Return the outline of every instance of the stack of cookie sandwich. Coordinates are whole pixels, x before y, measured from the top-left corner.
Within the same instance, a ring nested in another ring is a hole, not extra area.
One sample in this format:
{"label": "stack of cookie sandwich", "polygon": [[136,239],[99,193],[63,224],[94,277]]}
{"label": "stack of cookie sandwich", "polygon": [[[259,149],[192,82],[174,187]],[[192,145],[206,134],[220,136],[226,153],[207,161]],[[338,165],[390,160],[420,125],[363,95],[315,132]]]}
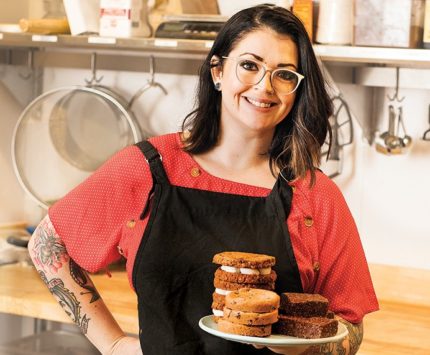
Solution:
{"label": "stack of cookie sandwich", "polygon": [[271,335],[272,328],[272,324],[277,322],[278,318],[278,310],[280,302],[280,297],[275,292],[267,290],[259,289],[243,288],[236,291],[233,291],[226,295],[225,300],[225,305],[222,317],[218,321],[218,330],[229,333],[248,336],[265,337]]}
{"label": "stack of cookie sandwich", "polygon": [[269,290],[275,290],[276,272],[271,268],[275,263],[275,258],[269,255],[239,252],[223,252],[216,254],[213,258],[213,262],[220,265],[215,273],[214,281],[215,291],[213,295],[212,309],[215,321],[218,321],[218,318],[223,316],[223,311],[225,304],[225,296],[231,292],[244,288],[253,288]]}
{"label": "stack of cookie sandwich", "polygon": [[336,335],[338,330],[338,321],[334,318],[334,314],[328,310],[329,304],[327,299],[321,295],[317,294],[295,293],[290,293],[286,292],[281,294],[281,301],[279,311],[279,319],[272,329],[274,333],[309,339],[329,337]]}

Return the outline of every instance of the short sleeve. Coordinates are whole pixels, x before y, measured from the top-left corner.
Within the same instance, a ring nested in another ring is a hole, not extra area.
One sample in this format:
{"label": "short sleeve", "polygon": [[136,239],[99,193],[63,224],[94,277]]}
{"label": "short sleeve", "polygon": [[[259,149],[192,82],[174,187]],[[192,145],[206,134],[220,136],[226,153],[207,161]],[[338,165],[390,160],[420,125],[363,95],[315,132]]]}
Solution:
{"label": "short sleeve", "polygon": [[378,302],[374,290],[366,258],[354,219],[340,190],[333,182],[324,175],[320,174],[318,183],[313,194],[315,223],[318,231],[319,257],[319,267],[317,280],[314,291],[323,295],[329,299],[331,308],[336,314],[353,323],[360,322],[365,314],[378,310]]}
{"label": "short sleeve", "polygon": [[64,243],[69,254],[76,263],[89,272],[95,272],[107,267],[111,263],[117,261],[120,257],[117,248],[125,222],[131,216],[138,216],[142,210],[152,185],[151,175],[143,156],[138,147],[134,146],[129,146],[118,152],[89,177],[51,207],[48,212],[51,221],[56,231]]}

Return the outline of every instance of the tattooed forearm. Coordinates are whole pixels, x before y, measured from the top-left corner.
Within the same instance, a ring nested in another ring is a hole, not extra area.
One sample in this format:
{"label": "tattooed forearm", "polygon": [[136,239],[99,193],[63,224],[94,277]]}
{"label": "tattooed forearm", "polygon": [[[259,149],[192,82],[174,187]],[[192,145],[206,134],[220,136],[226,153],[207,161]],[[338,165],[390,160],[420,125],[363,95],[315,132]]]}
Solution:
{"label": "tattooed forearm", "polygon": [[338,319],[347,327],[349,333],[348,337],[336,343],[331,343],[323,344],[319,346],[312,346],[302,353],[302,355],[343,355],[352,355],[357,353],[362,341],[363,337],[363,328],[362,323],[356,324],[352,324],[342,319]]}
{"label": "tattooed forearm", "polygon": [[344,320],[340,319],[338,320],[343,323],[347,328],[349,333],[349,344],[350,350],[349,354],[356,354],[362,342],[363,338],[363,325],[362,323],[356,324],[352,324]]}
{"label": "tattooed forearm", "polygon": [[96,289],[87,276],[87,273],[78,266],[73,260],[74,259],[70,259],[69,264],[70,270],[70,274],[75,282],[80,286],[88,291],[86,292],[80,292],[81,295],[87,294],[91,294],[91,298],[90,303],[92,303],[100,299],[100,296]]}
{"label": "tattooed forearm", "polygon": [[313,355],[319,354],[322,355],[330,355],[335,354],[334,350],[337,344],[338,343],[327,343],[319,346],[313,346],[310,348],[308,350],[305,354],[308,355],[312,354]]}
{"label": "tattooed forearm", "polygon": [[44,270],[55,273],[61,268],[64,263],[68,261],[68,255],[65,247],[59,236],[55,232],[55,231],[50,224],[46,223],[43,225],[39,226],[36,232],[37,236],[34,240],[34,244],[31,250],[33,262]]}
{"label": "tattooed forearm", "polygon": [[44,271],[39,270],[40,276],[45,283],[48,287],[51,293],[57,298],[59,303],[68,315],[70,316],[74,323],[78,325],[83,333],[86,334],[88,329],[88,323],[90,319],[85,315],[81,316],[81,307],[80,303],[77,299],[73,292],[66,288],[62,280],[58,278],[48,280]]}
{"label": "tattooed forearm", "polygon": [[346,355],[347,353],[347,349],[345,347],[343,342],[339,342],[337,343],[336,344],[336,354],[341,355]]}

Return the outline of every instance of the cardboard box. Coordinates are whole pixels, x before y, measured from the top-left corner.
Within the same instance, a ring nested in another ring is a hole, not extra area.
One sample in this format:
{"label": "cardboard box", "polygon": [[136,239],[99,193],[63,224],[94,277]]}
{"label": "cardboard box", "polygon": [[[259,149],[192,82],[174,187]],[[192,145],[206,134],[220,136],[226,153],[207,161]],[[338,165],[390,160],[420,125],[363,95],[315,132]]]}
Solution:
{"label": "cardboard box", "polygon": [[423,36],[423,47],[427,49],[430,49],[430,0],[426,0],[425,5],[424,25]]}
{"label": "cardboard box", "polygon": [[312,0],[294,0],[293,6],[292,9],[293,13],[300,19],[305,27],[309,37],[312,42],[313,40],[313,4]]}
{"label": "cardboard box", "polygon": [[148,17],[147,1],[141,0],[100,0],[100,25],[99,32],[100,36],[111,37],[148,37],[152,34],[152,30],[149,24]]}
{"label": "cardboard box", "polygon": [[181,0],[182,12],[185,14],[209,14],[214,15],[219,14],[218,5],[217,0]]}

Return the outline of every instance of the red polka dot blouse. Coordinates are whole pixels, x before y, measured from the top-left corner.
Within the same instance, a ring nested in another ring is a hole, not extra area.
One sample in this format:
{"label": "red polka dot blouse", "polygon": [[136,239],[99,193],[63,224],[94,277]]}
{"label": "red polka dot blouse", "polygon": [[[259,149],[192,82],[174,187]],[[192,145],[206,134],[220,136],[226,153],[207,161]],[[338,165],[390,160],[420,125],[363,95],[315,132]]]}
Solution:
{"label": "red polka dot blouse", "polygon": [[[377,310],[378,305],[364,253],[355,223],[343,196],[337,186],[326,176],[318,170],[315,185],[310,188],[308,178],[291,182],[294,191],[291,211],[287,221],[291,239],[299,269],[304,292],[321,294],[329,299],[331,310],[350,322],[360,322],[365,314]],[[68,253],[81,267],[91,272],[102,270],[123,256],[127,259],[126,266],[130,281],[135,258],[148,218],[138,220],[152,186],[151,173],[142,153],[136,146],[130,146],[117,153],[87,179],[49,209],[49,217],[56,231],[65,243]],[[149,139],[163,157],[162,162],[171,184],[183,187],[250,196],[265,196],[271,193],[269,189],[225,180],[205,172],[190,155],[182,150],[179,133],[175,133]]]}

